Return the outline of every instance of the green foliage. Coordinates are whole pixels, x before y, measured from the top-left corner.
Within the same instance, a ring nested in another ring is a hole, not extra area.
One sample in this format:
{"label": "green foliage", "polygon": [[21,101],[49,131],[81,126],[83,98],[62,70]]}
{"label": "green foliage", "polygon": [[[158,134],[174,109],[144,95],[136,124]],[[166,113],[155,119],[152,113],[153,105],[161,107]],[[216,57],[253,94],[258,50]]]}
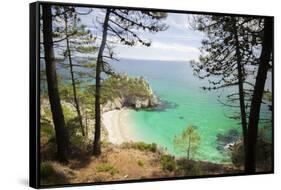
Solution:
{"label": "green foliage", "polygon": [[101,146],[104,150],[105,149],[112,147],[113,143],[105,140],[102,140],[101,142]]}
{"label": "green foliage", "polygon": [[107,163],[103,163],[99,165],[96,167],[97,172],[107,172],[111,174],[113,177],[114,175],[119,173],[119,170],[113,166]]}
{"label": "green foliage", "polygon": [[[272,146],[271,141],[266,135],[265,131],[268,130],[267,127],[263,127],[259,129],[259,133],[257,141],[257,147],[256,158],[257,168],[264,170],[270,169],[272,169],[268,167],[271,167],[272,151]],[[244,162],[244,150],[243,143],[240,141],[239,141],[232,146],[230,152],[230,156],[233,164],[238,167],[243,166]]]}
{"label": "green foliage", "polygon": [[53,128],[54,127],[48,126],[41,126],[40,129],[41,137],[46,137],[44,138],[50,139],[54,137],[55,137],[55,132]]}
{"label": "green foliage", "polygon": [[181,152],[183,152],[187,154],[187,158],[190,159],[190,158],[195,156],[199,147],[200,142],[200,138],[194,127],[195,126],[189,126],[182,132],[180,136],[175,136],[173,142],[175,149]]}
{"label": "green foliage", "polygon": [[240,142],[235,144],[234,145],[231,149],[230,154],[232,163],[236,166],[238,167],[243,165],[244,163],[244,150],[243,150],[244,148],[242,143]]}
{"label": "green foliage", "polygon": [[138,160],[137,163],[140,167],[143,167],[144,166],[144,162],[142,160]]}
{"label": "green foliage", "polygon": [[89,53],[93,52],[97,50],[97,47],[91,46],[77,46],[76,49],[77,52],[84,53]]}
{"label": "green foliage", "polygon": [[75,112],[71,107],[70,105],[62,104],[63,114],[64,112],[64,117],[66,121],[67,122],[72,119],[76,117],[76,113]]}
{"label": "green foliage", "polygon": [[[59,6],[55,6],[54,13],[54,17],[55,27],[53,32],[53,36],[54,38],[59,40],[66,37],[67,35],[67,39],[69,43],[69,51],[70,49],[72,55],[77,52],[80,53],[91,53],[96,52],[98,48],[95,45],[96,39],[87,28],[86,25],[82,24],[79,15],[74,7],[64,6],[63,7]],[[64,53],[65,56],[67,56],[67,53]]]}
{"label": "green foliage", "polygon": [[148,144],[143,142],[126,142],[122,144],[122,147],[125,148],[130,148],[137,149],[142,151],[146,151],[155,152],[153,153],[157,152],[157,144],[155,143]]}
{"label": "green foliage", "polygon": [[202,173],[202,168],[200,167],[200,163],[192,160],[186,159],[179,159],[181,160],[177,160],[177,172],[181,173],[179,174],[184,174],[186,176],[197,176],[202,175],[203,171]]}
{"label": "green foliage", "polygon": [[41,185],[50,185],[63,184],[68,183],[68,181],[64,174],[61,172],[56,171],[56,170],[52,164],[52,163],[48,161],[46,162],[41,162],[40,167],[40,181]]}
{"label": "green foliage", "polygon": [[272,102],[272,92],[268,91],[264,91],[263,96],[264,99],[270,102]]}
{"label": "green foliage", "polygon": [[134,97],[149,97],[152,95],[151,90],[147,81],[142,78],[143,77],[137,78],[129,77],[125,75],[120,75],[116,76],[111,76],[105,80],[102,84],[101,93],[102,91],[102,102],[106,102],[108,100],[112,100],[115,98],[124,96],[127,97],[129,96]]}
{"label": "green foliage", "polygon": [[51,163],[49,162],[42,162],[40,168],[40,177],[42,178],[46,178],[50,176],[54,175],[55,171]]}
{"label": "green foliage", "polygon": [[40,113],[41,114],[40,117],[40,121],[41,127],[52,127],[53,123],[52,122],[52,114],[49,106],[46,106],[42,105],[42,104],[41,102],[42,107]]}
{"label": "green foliage", "polygon": [[160,161],[162,168],[164,171],[168,171],[170,172],[175,171],[176,167],[176,162],[174,158],[175,157],[173,157],[169,155],[162,155]]}

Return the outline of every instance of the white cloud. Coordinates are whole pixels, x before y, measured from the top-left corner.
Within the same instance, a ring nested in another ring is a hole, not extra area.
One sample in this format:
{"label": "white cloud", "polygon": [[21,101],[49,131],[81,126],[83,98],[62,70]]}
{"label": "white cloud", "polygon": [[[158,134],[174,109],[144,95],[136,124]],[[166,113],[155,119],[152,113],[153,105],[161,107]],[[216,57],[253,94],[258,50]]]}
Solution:
{"label": "white cloud", "polygon": [[[113,41],[112,45],[115,46],[114,51],[119,58],[141,59],[166,60],[174,60],[187,61],[193,59],[197,60],[199,56],[200,52],[198,48],[200,46],[200,42],[202,38],[202,34],[194,31],[188,28],[188,15],[186,14],[170,13],[165,21],[165,23],[170,26],[166,31],[158,32],[157,34],[144,31],[135,30],[141,38],[146,40],[150,39],[152,43],[150,47],[145,47],[139,44],[135,46],[131,47],[126,46],[120,43],[118,37],[108,36],[108,41]],[[101,43],[100,42],[101,32],[100,24],[97,24],[96,20],[97,16],[102,18],[104,13],[101,9],[97,9],[92,12],[90,17],[89,15],[82,18],[82,22],[87,24],[88,29],[90,29],[93,35],[97,36],[97,44]]]}
{"label": "white cloud", "polygon": [[182,52],[189,53],[199,53],[201,52],[197,49],[199,48],[192,47],[187,45],[184,45],[176,43],[169,43],[157,42],[153,42],[152,44],[152,48],[155,48],[163,50],[172,51]]}
{"label": "white cloud", "polygon": [[186,46],[179,44],[168,44],[164,43],[158,42],[156,43],[150,47],[136,46],[132,47],[124,46],[117,46],[115,49],[118,57],[123,58],[136,59],[157,60],[165,60],[184,61],[197,60],[200,52],[197,48]]}

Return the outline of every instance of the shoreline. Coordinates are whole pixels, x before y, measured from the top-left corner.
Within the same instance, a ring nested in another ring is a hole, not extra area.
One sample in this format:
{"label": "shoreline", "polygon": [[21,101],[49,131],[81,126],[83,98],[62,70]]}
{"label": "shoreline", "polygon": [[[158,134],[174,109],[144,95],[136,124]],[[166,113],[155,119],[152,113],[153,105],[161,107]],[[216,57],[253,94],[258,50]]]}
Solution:
{"label": "shoreline", "polygon": [[102,115],[102,120],[103,124],[107,131],[108,135],[108,141],[114,144],[121,144],[125,142],[137,141],[136,135],[134,133],[132,129],[132,121],[130,121],[129,114],[130,109],[123,108],[119,110],[115,110],[104,112]]}

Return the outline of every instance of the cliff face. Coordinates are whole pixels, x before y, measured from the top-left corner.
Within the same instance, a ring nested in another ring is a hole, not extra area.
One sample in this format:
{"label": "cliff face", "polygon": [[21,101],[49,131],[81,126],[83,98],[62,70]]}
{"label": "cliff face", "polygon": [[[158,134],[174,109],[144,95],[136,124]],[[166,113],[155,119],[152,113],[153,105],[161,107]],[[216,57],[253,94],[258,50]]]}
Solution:
{"label": "cliff face", "polygon": [[130,78],[126,76],[118,80],[117,84],[116,82],[113,90],[115,95],[113,98],[109,98],[102,106],[102,111],[104,112],[116,109],[120,109],[123,107],[129,107],[135,109],[143,109],[157,107],[155,106],[159,105],[159,101],[158,97],[154,94],[147,81],[142,78]]}
{"label": "cliff face", "polygon": [[140,109],[151,108],[156,107],[159,103],[158,98],[154,95],[153,95],[149,97],[137,97],[133,96],[123,97],[118,97],[113,100],[108,100],[105,105],[102,106],[102,111],[105,112],[117,109],[120,109],[124,107],[128,107],[136,109]]}

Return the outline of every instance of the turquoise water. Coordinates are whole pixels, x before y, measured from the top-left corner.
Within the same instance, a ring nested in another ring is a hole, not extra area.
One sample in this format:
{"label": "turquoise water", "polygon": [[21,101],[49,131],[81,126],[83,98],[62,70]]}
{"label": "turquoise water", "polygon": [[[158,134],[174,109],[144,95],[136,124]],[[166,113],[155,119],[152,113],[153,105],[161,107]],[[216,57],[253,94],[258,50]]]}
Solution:
{"label": "turquoise water", "polygon": [[116,71],[127,74],[131,76],[144,76],[148,81],[155,94],[160,97],[162,103],[164,101],[164,108],[159,110],[149,111],[138,111],[130,110],[133,122],[133,128],[139,139],[145,142],[150,143],[154,142],[166,149],[168,152],[177,156],[181,156],[185,155],[174,149],[173,142],[174,135],[179,135],[187,126],[194,125],[201,139],[199,150],[196,159],[218,162],[224,161],[228,159],[227,155],[220,153],[217,149],[216,135],[220,133],[224,134],[230,129],[234,128],[241,132],[240,126],[237,121],[227,118],[226,114],[231,112],[230,108],[222,106],[217,100],[220,92],[212,91],[205,91],[200,88],[208,83],[199,79],[193,75],[191,66],[186,62],[149,61],[123,60],[119,62],[112,63]]}
{"label": "turquoise water", "polygon": [[[229,161],[229,157],[217,150],[217,134],[225,134],[231,129],[236,129],[241,133],[241,126],[237,120],[232,120],[226,116],[240,111],[233,108],[223,106],[218,101],[218,96],[236,92],[238,87],[229,88],[222,91],[204,91],[199,87],[208,86],[208,81],[199,79],[193,75],[193,71],[189,63],[185,62],[171,61],[163,61],[133,60],[123,59],[118,62],[111,62],[114,69],[120,73],[125,73],[131,76],[143,76],[149,83],[154,92],[161,99],[161,104],[156,110],[148,111],[143,110],[141,111],[130,110],[130,120],[132,120],[132,128],[138,139],[148,143],[156,143],[165,149],[171,154],[178,156],[184,156],[186,155],[174,149],[173,142],[174,135],[179,135],[186,127],[191,125],[195,126],[201,140],[198,152],[194,159],[206,160],[216,162]],[[263,105],[261,111],[261,117],[266,118],[271,118],[271,112],[269,112],[267,106]],[[269,73],[266,89],[271,90],[271,76]],[[65,73],[63,69],[59,69],[61,73]]]}

